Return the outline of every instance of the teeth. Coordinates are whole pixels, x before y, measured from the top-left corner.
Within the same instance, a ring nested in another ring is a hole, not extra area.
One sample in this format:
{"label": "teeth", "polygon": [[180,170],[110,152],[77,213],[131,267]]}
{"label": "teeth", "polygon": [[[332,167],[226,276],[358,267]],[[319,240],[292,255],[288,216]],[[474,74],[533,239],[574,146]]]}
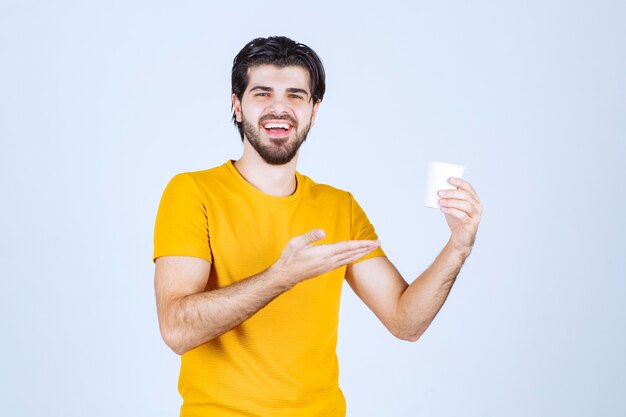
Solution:
{"label": "teeth", "polygon": [[288,130],[290,126],[287,124],[273,123],[269,123],[263,126],[267,129],[276,128],[281,128],[287,130]]}

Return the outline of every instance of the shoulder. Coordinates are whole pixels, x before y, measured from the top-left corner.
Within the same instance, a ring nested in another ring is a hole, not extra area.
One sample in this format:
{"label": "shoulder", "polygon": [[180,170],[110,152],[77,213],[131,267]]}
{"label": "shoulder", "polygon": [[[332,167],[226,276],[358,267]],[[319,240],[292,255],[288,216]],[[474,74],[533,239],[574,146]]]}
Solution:
{"label": "shoulder", "polygon": [[168,188],[188,189],[188,190],[192,189],[197,191],[202,190],[215,184],[225,181],[227,170],[225,164],[205,170],[182,172],[173,176],[169,182]]}
{"label": "shoulder", "polygon": [[185,176],[193,180],[199,185],[209,182],[224,180],[228,173],[228,168],[225,164],[204,170],[195,171],[191,171],[178,174],[177,176]]}
{"label": "shoulder", "polygon": [[350,203],[353,198],[351,193],[345,190],[326,184],[317,182],[305,175],[299,174],[303,183],[303,187],[308,196],[334,200],[346,203]]}
{"label": "shoulder", "polygon": [[307,196],[312,196],[319,200],[324,200],[325,202],[347,210],[351,212],[353,217],[354,218],[358,219],[366,216],[364,211],[358,200],[358,198],[354,196],[352,192],[345,190],[326,184],[317,183],[308,177],[302,175],[303,181],[306,185],[304,189],[311,190],[307,192]]}

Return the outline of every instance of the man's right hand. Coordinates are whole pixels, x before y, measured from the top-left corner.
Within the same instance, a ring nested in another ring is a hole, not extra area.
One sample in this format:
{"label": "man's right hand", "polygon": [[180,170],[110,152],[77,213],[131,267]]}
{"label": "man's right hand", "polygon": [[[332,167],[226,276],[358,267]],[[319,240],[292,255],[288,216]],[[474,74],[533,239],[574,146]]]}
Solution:
{"label": "man's right hand", "polygon": [[291,239],[284,249],[280,258],[266,270],[227,286],[207,291],[206,288],[212,265],[206,260],[192,257],[178,256],[167,256],[156,259],[155,286],[161,333],[166,343],[178,354],[182,354],[230,330],[244,321],[257,312],[275,298],[301,281],[320,275],[355,261],[369,253],[381,244],[377,241],[345,241],[332,244],[312,244],[324,238],[325,234],[322,229],[315,229],[305,234]]}
{"label": "man's right hand", "polygon": [[380,242],[376,240],[355,240],[343,241],[331,244],[323,244],[313,245],[313,243],[321,240],[326,236],[323,229],[314,229],[305,234],[292,238],[285,247],[279,259],[269,270],[279,274],[294,285],[304,280],[318,276],[353,262],[366,255],[380,246]]}

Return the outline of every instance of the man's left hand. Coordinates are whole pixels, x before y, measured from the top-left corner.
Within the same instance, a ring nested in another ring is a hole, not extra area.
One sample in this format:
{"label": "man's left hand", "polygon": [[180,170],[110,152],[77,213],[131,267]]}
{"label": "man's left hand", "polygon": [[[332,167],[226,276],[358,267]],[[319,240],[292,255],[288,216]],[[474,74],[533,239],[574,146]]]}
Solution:
{"label": "man's left hand", "polygon": [[451,240],[455,248],[469,252],[473,246],[479,223],[480,223],[483,207],[480,203],[480,199],[470,183],[460,178],[452,177],[447,181],[452,185],[458,188],[454,190],[440,190],[438,194],[440,206],[440,209],[443,213],[452,233],[450,240]]}

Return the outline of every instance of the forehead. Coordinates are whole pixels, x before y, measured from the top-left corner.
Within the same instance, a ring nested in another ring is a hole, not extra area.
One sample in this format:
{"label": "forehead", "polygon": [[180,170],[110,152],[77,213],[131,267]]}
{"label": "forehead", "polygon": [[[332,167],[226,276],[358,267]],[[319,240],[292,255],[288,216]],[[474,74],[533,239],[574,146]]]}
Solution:
{"label": "forehead", "polygon": [[310,87],[310,77],[308,71],[304,68],[300,66],[295,66],[279,67],[272,65],[259,65],[248,68],[248,83],[247,90],[259,86],[271,87],[275,89],[284,88],[299,88],[309,91]]}

